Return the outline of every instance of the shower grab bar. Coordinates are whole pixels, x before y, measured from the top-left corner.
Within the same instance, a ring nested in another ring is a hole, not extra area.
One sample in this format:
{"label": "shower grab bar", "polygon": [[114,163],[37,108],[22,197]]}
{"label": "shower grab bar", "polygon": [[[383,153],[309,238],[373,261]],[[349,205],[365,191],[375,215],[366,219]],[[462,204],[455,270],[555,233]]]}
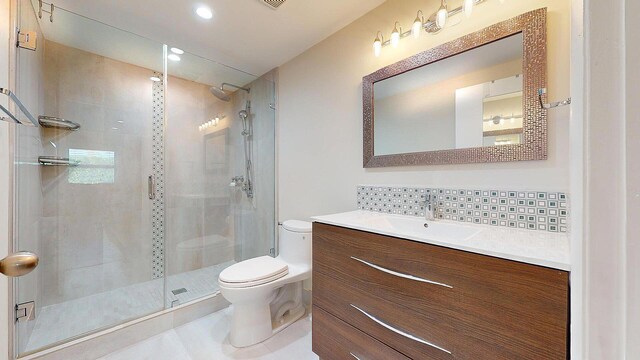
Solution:
{"label": "shower grab bar", "polygon": [[156,196],[156,189],[155,180],[153,175],[149,175],[148,178],[148,198],[151,200],[155,200]]}
{"label": "shower grab bar", "polygon": [[0,88],[0,93],[5,95],[14,102],[17,106],[22,112],[31,122],[31,124],[24,122],[20,121],[17,116],[13,115],[8,109],[1,105],[0,104],[0,109],[10,117],[15,123],[23,125],[34,126],[36,127],[39,126],[38,122],[35,117],[31,114],[13,92],[8,89]]}

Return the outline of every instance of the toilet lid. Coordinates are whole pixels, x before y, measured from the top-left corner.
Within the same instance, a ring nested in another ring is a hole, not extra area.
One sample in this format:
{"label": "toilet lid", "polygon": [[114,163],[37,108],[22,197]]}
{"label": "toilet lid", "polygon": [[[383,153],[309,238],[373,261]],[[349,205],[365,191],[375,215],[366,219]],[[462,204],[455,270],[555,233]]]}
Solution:
{"label": "toilet lid", "polygon": [[269,256],[262,256],[240,262],[230,266],[222,271],[219,276],[219,280],[229,287],[245,287],[261,285],[275,280],[288,275],[288,266],[285,262],[273,258]]}
{"label": "toilet lid", "polygon": [[310,233],[312,230],[312,223],[306,221],[294,220],[286,220],[288,221],[284,221],[282,225],[284,229],[294,232],[303,233]]}

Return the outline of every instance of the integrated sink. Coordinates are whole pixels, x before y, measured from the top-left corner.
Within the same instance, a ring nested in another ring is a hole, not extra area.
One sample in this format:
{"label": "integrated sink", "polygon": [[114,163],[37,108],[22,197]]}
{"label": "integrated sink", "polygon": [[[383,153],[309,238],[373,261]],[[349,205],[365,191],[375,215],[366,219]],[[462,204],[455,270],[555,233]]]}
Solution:
{"label": "integrated sink", "polygon": [[459,242],[467,240],[481,232],[482,228],[435,221],[427,221],[423,218],[368,212],[354,212],[349,221],[355,225],[372,230],[386,233],[401,234],[411,237],[425,238],[434,241],[455,242]]}

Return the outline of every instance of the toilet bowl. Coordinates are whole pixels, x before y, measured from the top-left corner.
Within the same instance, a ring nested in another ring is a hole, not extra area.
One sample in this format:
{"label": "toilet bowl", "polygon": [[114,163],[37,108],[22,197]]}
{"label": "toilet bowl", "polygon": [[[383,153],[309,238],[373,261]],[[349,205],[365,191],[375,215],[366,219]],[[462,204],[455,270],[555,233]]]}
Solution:
{"label": "toilet bowl", "polygon": [[311,223],[297,220],[284,221],[280,229],[280,253],[278,257],[263,256],[236,263],[221,272],[218,280],[221,293],[233,306],[232,322],[229,337],[230,344],[236,347],[245,347],[262,342],[302,317],[306,313],[302,298],[302,282],[311,276],[311,242],[312,238]]}

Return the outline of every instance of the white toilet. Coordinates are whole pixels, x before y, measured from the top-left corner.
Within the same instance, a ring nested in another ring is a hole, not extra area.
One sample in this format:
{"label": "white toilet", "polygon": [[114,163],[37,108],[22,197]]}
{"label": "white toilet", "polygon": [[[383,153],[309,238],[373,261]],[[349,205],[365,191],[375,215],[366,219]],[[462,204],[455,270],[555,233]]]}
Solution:
{"label": "white toilet", "polygon": [[279,257],[262,256],[239,262],[223,270],[218,278],[222,295],[233,305],[233,314],[229,339],[232,346],[245,347],[262,342],[302,317],[306,313],[302,298],[302,281],[311,276],[312,224],[304,221],[290,220],[284,222],[280,228]]}

